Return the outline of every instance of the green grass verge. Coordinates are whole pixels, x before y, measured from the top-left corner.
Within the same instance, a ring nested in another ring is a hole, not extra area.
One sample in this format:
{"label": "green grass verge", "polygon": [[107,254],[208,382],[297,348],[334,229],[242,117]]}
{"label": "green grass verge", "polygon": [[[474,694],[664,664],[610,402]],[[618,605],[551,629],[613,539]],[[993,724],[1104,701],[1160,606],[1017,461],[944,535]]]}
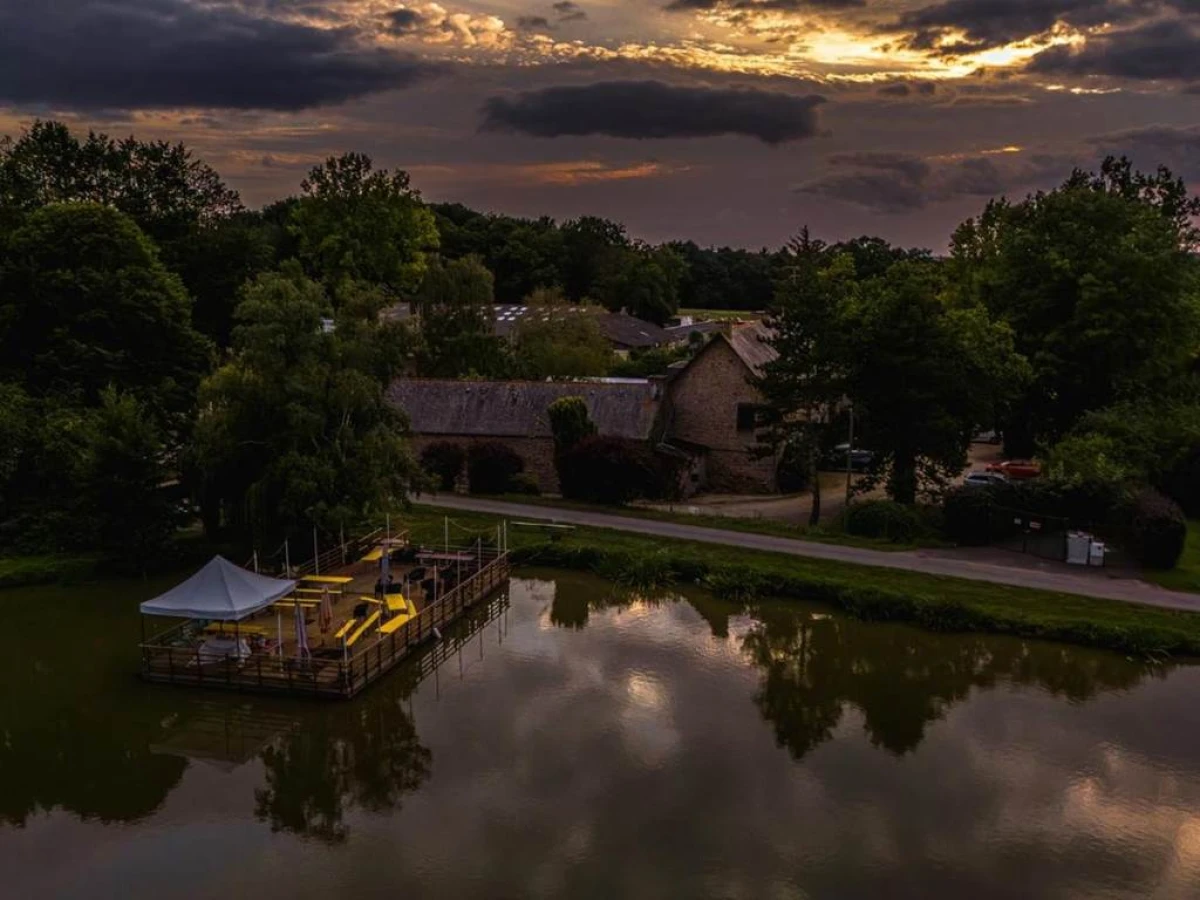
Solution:
{"label": "green grass verge", "polygon": [[885,551],[903,551],[926,547],[946,546],[943,541],[932,539],[906,543],[854,536],[832,527],[811,528],[774,519],[685,513],[631,506],[622,507],[606,506],[526,494],[507,494],[492,496],[479,496],[483,500],[493,500],[546,508],[582,511],[641,519],[662,521],[713,529],[766,535]]}
{"label": "green grass verge", "polygon": [[[659,588],[672,584],[699,583],[726,597],[746,599],[756,596],[792,597],[827,603],[863,620],[907,622],[940,631],[976,631],[1061,641],[1148,657],[1164,655],[1200,658],[1200,614],[1065,594],[728,547],[695,542],[638,536],[605,529],[582,527],[550,537],[536,529],[509,527],[509,539],[516,563],[587,570],[632,587]],[[444,509],[416,506],[401,516],[416,542],[433,545],[442,542]],[[451,542],[494,533],[497,516],[456,512],[452,516]]]}
{"label": "green grass verge", "polygon": [[1145,575],[1146,579],[1165,588],[1181,591],[1200,592],[1200,521],[1192,520],[1188,522],[1188,532],[1184,551],[1175,569],[1167,571],[1146,570]]}
{"label": "green grass verge", "polygon": [[94,574],[99,559],[95,557],[73,557],[45,555],[4,558],[0,558],[0,588],[7,588],[41,584],[64,583],[83,580]]}

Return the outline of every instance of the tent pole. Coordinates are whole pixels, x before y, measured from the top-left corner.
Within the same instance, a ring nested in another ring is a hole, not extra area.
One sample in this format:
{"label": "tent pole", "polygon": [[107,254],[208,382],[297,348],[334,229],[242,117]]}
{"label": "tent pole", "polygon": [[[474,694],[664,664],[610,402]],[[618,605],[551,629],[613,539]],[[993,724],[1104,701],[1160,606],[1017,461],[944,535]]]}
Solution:
{"label": "tent pole", "polygon": [[385,538],[390,543],[390,512],[386,514]]}
{"label": "tent pole", "polygon": [[285,539],[284,547],[285,553],[285,577],[289,579],[291,578],[290,556],[290,549],[289,540]]}
{"label": "tent pole", "polygon": [[259,560],[256,548],[253,552],[253,565],[255,573],[259,575]]}
{"label": "tent pole", "polygon": [[315,575],[319,575],[319,557],[318,544],[317,529],[314,524],[313,531],[313,538],[314,558],[313,562],[314,572]]}
{"label": "tent pole", "polygon": [[276,605],[277,617],[277,651],[278,655],[282,660],[283,654],[282,623],[282,616],[279,604]]}

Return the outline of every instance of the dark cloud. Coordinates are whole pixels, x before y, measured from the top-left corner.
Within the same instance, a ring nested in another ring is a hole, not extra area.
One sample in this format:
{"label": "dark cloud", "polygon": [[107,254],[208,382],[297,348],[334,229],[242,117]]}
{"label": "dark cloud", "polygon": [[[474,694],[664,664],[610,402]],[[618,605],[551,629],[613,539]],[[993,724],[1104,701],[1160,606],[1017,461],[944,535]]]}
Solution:
{"label": "dark cloud", "polygon": [[891,214],[913,213],[931,204],[965,196],[985,198],[996,197],[1019,188],[1042,185],[1061,179],[1071,171],[1074,162],[1066,157],[1044,154],[983,154],[926,159],[918,156],[900,153],[852,153],[832,155],[829,162],[837,171],[799,185],[797,191],[857,205],[880,213]]}
{"label": "dark cloud", "polygon": [[673,0],[662,8],[674,12],[700,11],[721,8],[746,11],[781,12],[791,12],[809,9],[846,9],[864,7],[867,0]]}
{"label": "dark cloud", "polygon": [[1118,30],[1090,36],[1082,48],[1075,50],[1065,46],[1051,48],[1035,56],[1028,66],[1030,72],[1064,75],[1104,76],[1135,80],[1200,80],[1200,24],[1179,20],[1160,20],[1134,28]]}
{"label": "dark cloud", "polygon": [[577,4],[568,0],[561,0],[552,4],[552,9],[559,14],[558,22],[582,21],[587,19],[587,13]]}
{"label": "dark cloud", "polygon": [[418,29],[425,21],[424,16],[418,11],[407,8],[400,8],[386,14],[387,31],[394,35],[408,34]]}
{"label": "dark cloud", "polygon": [[524,30],[529,30],[548,29],[551,27],[547,18],[542,16],[521,16],[516,19],[517,28]]}
{"label": "dark cloud", "polygon": [[1157,125],[1148,127],[1117,131],[1090,138],[1088,142],[1100,154],[1122,155],[1130,158],[1134,165],[1146,170],[1162,165],[1172,170],[1174,174],[1192,182],[1200,180],[1200,126],[1182,127]]}
{"label": "dark cloud", "polygon": [[38,104],[70,109],[125,108],[228,108],[294,110],[335,103],[392,88],[406,87],[435,71],[434,66],[380,49],[363,47],[352,30],[313,28],[249,14],[232,5],[199,5],[187,0],[60,0],[56,2],[7,3],[0,6],[0,101],[18,105]]}
{"label": "dark cloud", "polygon": [[[1119,0],[946,0],[902,14],[887,30],[909,32],[904,42],[911,47],[947,54],[967,53],[1004,45],[1049,31],[1059,22],[1081,27],[1122,20],[1140,10],[1144,10],[1155,0],[1134,0],[1130,3]],[[963,40],[945,45],[946,38],[959,32],[966,36]]]}
{"label": "dark cloud", "polygon": [[931,82],[910,83],[906,82],[893,82],[878,88],[877,93],[884,96],[895,97],[907,97],[914,93],[923,96],[931,96],[935,94],[937,89],[936,85]]}
{"label": "dark cloud", "polygon": [[684,138],[736,134],[754,137],[770,145],[812,137],[818,132],[817,108],[825,99],[816,95],[801,96],[754,89],[679,87],[656,81],[618,81],[579,86],[559,86],[521,93],[511,97],[492,97],[484,104],[482,130],[520,133],[540,137],[596,135],[636,139]]}

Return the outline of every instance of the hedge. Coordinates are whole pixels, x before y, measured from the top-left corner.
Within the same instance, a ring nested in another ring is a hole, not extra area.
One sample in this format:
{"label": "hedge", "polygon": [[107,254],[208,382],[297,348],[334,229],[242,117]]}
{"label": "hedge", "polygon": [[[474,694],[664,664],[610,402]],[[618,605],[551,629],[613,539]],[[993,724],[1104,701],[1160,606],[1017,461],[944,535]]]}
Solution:
{"label": "hedge", "polygon": [[1182,509],[1172,500],[1155,490],[1147,488],[1135,498],[1129,529],[1129,551],[1144,565],[1151,568],[1169,570],[1175,567],[1184,550],[1187,534],[1187,522]]}
{"label": "hedge", "polygon": [[862,537],[884,539],[896,543],[911,543],[921,532],[921,522],[917,513],[912,507],[889,500],[880,499],[856,503],[847,508],[844,515],[844,527],[847,533]]}
{"label": "hedge", "polygon": [[466,458],[466,453],[460,445],[452,442],[437,442],[429,445],[422,451],[420,459],[422,469],[436,478],[439,490],[452,492],[462,471]]}
{"label": "hedge", "polygon": [[471,445],[467,453],[467,462],[469,491],[474,494],[501,494],[511,490],[515,477],[523,471],[524,465],[522,458],[505,443],[498,441],[489,441]]}

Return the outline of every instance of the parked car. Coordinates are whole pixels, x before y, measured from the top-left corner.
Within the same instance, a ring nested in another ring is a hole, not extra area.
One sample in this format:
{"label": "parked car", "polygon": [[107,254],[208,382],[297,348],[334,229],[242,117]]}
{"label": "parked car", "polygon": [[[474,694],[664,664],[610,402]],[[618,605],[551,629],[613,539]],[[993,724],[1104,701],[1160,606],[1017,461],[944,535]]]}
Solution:
{"label": "parked car", "polygon": [[852,450],[848,442],[835,446],[826,461],[828,467],[838,470],[844,470],[849,460],[849,467],[854,471],[863,471],[869,468],[874,458],[874,452],[857,447]]}
{"label": "parked car", "polygon": [[1000,472],[978,471],[973,471],[966,476],[963,482],[964,486],[973,487],[989,487],[998,485],[1002,485],[1008,482],[1008,478]]}
{"label": "parked car", "polygon": [[988,430],[976,434],[972,439],[972,443],[976,443],[999,444],[1002,440],[1002,436],[999,431],[993,430]]}
{"label": "parked car", "polygon": [[1036,478],[1041,475],[1041,465],[1033,460],[1015,459],[990,464],[985,468],[990,472],[996,472],[1002,474],[1011,480],[1019,480]]}

